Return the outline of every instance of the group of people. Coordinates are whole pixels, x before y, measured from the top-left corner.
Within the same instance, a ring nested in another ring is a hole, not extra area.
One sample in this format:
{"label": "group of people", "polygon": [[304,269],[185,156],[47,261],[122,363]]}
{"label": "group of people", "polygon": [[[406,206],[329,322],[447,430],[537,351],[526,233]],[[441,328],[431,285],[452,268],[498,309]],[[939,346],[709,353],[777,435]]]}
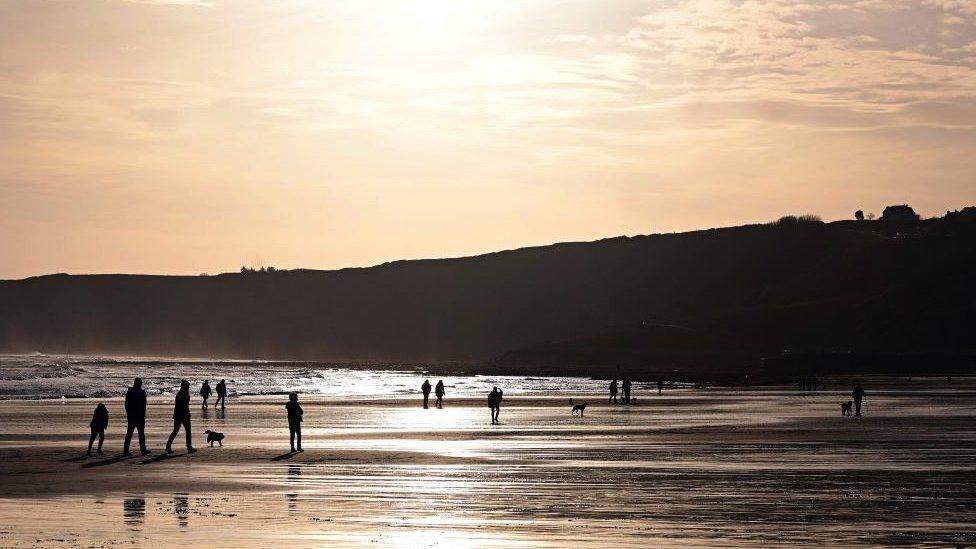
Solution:
{"label": "group of people", "polygon": [[818,378],[814,376],[815,377],[804,377],[798,378],[797,382],[798,390],[801,391],[817,391],[819,387],[819,389],[826,390],[826,383],[820,384],[818,382]]}
{"label": "group of people", "polygon": [[[214,404],[214,407],[219,406],[224,409],[226,393],[226,385],[224,380],[220,380],[216,386],[216,392],[217,398]],[[213,392],[209,384],[209,380],[205,380],[200,388],[199,393],[202,398],[202,406],[204,409],[208,408],[208,400]]]}
{"label": "group of people", "polygon": [[[618,385],[618,381],[614,378],[609,385],[609,394],[608,403],[618,403],[618,393],[622,388],[622,394],[621,398],[624,404],[636,404],[636,398],[631,397],[632,382],[628,379],[624,379],[621,384]],[[659,395],[663,394],[664,383],[664,379],[658,379],[656,385]]]}
{"label": "group of people", "polygon": [[[435,405],[438,409],[443,408],[443,398],[445,394],[445,387],[443,381],[439,379],[434,389],[436,399],[435,401]],[[429,396],[431,391],[431,385],[428,379],[423,382],[421,389],[423,396],[423,408],[428,409]]]}
{"label": "group of people", "polygon": [[[127,428],[123,448],[123,456],[131,455],[130,449],[133,434],[138,432],[138,440],[141,454],[146,455],[151,453],[146,444],[145,431],[147,400],[147,393],[142,387],[142,378],[135,378],[131,387],[127,389],[124,405],[127,422]],[[189,383],[186,379],[180,381],[180,388],[175,397],[173,416],[173,429],[167,441],[165,453],[173,453],[172,444],[181,429],[185,432],[187,452],[191,453],[196,451],[192,444]],[[91,433],[86,455],[91,455],[94,442],[98,438],[97,454],[102,454],[104,436],[109,420],[108,410],[102,402],[96,406],[90,425]],[[216,388],[218,398],[215,405],[219,404],[224,409],[226,393],[226,383],[221,379]],[[204,381],[199,393],[204,399],[203,407],[207,409],[207,400],[212,392],[208,381]]]}
{"label": "group of people", "polygon": [[618,387],[618,380],[613,379],[609,387],[609,396],[608,403],[618,403],[617,397],[619,388],[622,388],[622,399],[624,403],[628,404],[632,403],[631,394],[632,382],[628,379],[624,379]]}
{"label": "group of people", "polygon": [[[137,432],[140,451],[142,455],[151,453],[146,444],[145,429],[147,402],[146,392],[142,387],[142,378],[135,378],[125,397],[125,407],[127,426],[123,449],[123,456],[131,456],[130,447],[133,434]],[[189,383],[186,379],[180,381],[180,388],[175,397],[173,416],[173,429],[166,442],[165,453],[173,453],[172,445],[180,430],[184,430],[187,453],[197,452],[192,443]],[[303,452],[301,426],[303,419],[303,411],[296,392],[291,392],[286,406],[291,452]],[[105,432],[109,422],[109,411],[103,403],[97,403],[90,423],[91,433],[88,446],[87,455],[92,453],[94,442],[98,440],[97,453],[101,455]],[[625,378],[620,386],[615,378],[609,385],[609,402],[616,403],[619,390],[622,386],[622,402],[630,404],[636,401],[631,395],[632,382]],[[492,424],[499,424],[500,409],[504,392],[496,386],[487,394]],[[852,397],[856,415],[860,416],[865,391],[858,383],[852,392]],[[226,385],[223,379],[216,386],[217,399],[213,405],[225,409]],[[433,390],[436,398],[435,406],[442,409],[445,390],[443,381],[439,380]],[[207,408],[212,391],[208,380],[203,382],[199,393],[203,400],[203,409]],[[421,386],[424,410],[428,408],[431,386],[428,378]],[[664,385],[663,380],[658,380],[657,387],[660,395]],[[811,378],[813,382],[815,388],[816,378]]]}
{"label": "group of people", "polygon": [[[488,393],[488,405],[490,410],[491,420],[491,424],[499,424],[499,419],[501,403],[503,399],[503,391],[496,386]],[[443,398],[445,394],[445,387],[443,380],[439,380],[433,390],[436,398],[435,403],[436,408],[443,408]],[[428,378],[421,384],[421,392],[423,396],[423,409],[429,409],[429,397],[432,387]]]}

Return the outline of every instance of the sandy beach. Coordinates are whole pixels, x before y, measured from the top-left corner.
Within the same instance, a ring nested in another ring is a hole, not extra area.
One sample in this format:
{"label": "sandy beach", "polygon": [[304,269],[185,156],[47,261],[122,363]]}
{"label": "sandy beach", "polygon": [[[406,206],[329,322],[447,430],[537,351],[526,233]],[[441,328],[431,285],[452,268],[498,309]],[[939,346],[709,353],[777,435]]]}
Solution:
{"label": "sandy beach", "polygon": [[[607,404],[604,395],[573,396],[590,404],[584,417],[571,417],[567,394],[531,395],[505,399],[500,425],[492,426],[483,399],[447,399],[445,409],[422,409],[415,398],[341,400],[322,397],[305,399],[304,454],[289,454],[282,396],[234,397],[225,411],[202,411],[194,398],[193,431],[197,454],[186,454],[179,436],[172,457],[162,458],[172,406],[161,397],[150,398],[148,429],[151,456],[120,456],[125,421],[121,399],[104,399],[111,415],[103,456],[83,457],[94,399],[0,401],[0,547],[68,546],[79,547],[179,545],[238,546],[428,546],[455,547],[712,545],[735,546],[794,543],[816,545],[890,544],[969,545],[976,539],[976,384],[968,380],[921,379],[869,385],[864,418],[841,417],[839,408],[845,389],[803,394],[789,388],[681,390],[642,395],[637,406]],[[204,429],[225,432],[224,448],[206,446]]]}

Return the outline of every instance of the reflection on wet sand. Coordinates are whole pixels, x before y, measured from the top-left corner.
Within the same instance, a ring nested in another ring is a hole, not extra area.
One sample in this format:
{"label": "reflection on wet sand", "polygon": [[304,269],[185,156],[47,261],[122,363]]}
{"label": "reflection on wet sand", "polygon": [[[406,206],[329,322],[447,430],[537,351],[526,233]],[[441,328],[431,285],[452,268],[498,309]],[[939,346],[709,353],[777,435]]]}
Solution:
{"label": "reflection on wet sand", "polygon": [[182,493],[178,493],[173,495],[173,514],[176,516],[178,525],[182,528],[186,528],[189,523],[189,514],[190,510],[189,505],[189,498],[187,494]]}
{"label": "reflection on wet sand", "polygon": [[[301,483],[302,468],[300,465],[288,465],[286,484],[293,485]],[[286,492],[285,496],[287,501],[290,514],[294,514],[296,510],[299,497],[297,493],[291,492]]]}
{"label": "reflection on wet sand", "polygon": [[123,519],[125,524],[131,527],[138,527],[142,526],[145,520],[146,512],[146,502],[142,493],[125,498],[123,501]]}

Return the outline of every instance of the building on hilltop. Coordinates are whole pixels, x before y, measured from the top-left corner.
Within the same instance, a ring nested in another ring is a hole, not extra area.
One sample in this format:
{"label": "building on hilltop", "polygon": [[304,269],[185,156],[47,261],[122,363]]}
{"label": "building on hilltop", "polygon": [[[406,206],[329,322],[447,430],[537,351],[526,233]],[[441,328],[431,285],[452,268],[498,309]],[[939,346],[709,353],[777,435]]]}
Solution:
{"label": "building on hilltop", "polygon": [[909,205],[905,204],[901,205],[892,205],[885,208],[880,219],[883,221],[918,221],[920,217]]}

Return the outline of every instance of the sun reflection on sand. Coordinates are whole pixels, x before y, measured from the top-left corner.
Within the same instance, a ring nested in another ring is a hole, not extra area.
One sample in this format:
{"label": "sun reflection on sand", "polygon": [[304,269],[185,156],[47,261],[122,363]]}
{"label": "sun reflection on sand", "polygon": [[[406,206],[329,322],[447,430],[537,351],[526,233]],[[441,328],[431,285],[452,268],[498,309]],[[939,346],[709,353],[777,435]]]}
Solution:
{"label": "sun reflection on sand", "polygon": [[[264,547],[378,546],[521,547],[688,545],[752,546],[794,543],[835,546],[916,543],[969,545],[976,542],[976,513],[971,504],[976,474],[975,387],[959,389],[936,392],[872,391],[872,416],[844,419],[835,410],[840,393],[805,395],[782,391],[689,391],[643,400],[640,406],[608,405],[591,396],[586,418],[572,416],[562,397],[507,399],[502,411],[503,426],[492,426],[481,398],[447,401],[445,409],[422,409],[418,398],[350,403],[310,398],[305,403],[307,452],[289,455],[280,396],[233,400],[225,418],[194,416],[194,433],[216,424],[228,435],[224,446],[154,462],[138,458],[117,461],[111,456],[77,459],[67,448],[90,416],[91,402],[2,402],[5,475],[0,476],[0,547],[154,545],[177,536],[180,544]],[[150,406],[150,443],[167,436],[170,408]],[[105,444],[118,446],[122,433],[111,429]]]}

